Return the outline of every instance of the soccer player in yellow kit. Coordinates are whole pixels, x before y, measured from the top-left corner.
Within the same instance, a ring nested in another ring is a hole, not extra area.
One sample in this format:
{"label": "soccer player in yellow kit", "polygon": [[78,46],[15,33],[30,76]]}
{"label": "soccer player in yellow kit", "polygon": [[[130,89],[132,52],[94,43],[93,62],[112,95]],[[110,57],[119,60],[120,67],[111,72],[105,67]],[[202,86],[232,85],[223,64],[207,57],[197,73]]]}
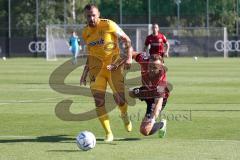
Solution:
{"label": "soccer player in yellow kit", "polygon": [[129,69],[132,62],[132,57],[131,53],[132,51],[131,42],[129,38],[116,23],[110,20],[106,19],[101,19],[99,10],[96,5],[91,4],[87,4],[84,9],[85,16],[87,20],[87,26],[83,30],[82,37],[87,47],[88,57],[85,67],[80,80],[80,85],[86,85],[86,78],[89,73],[90,84],[90,88],[95,101],[97,115],[105,131],[106,135],[105,141],[109,142],[113,141],[113,134],[110,127],[109,117],[108,117],[105,106],[105,94],[108,83],[112,90],[114,99],[119,108],[121,112],[121,117],[124,123],[126,129],[129,133],[132,129],[132,125],[127,113],[128,106],[125,99],[124,88],[124,78],[122,73],[123,69],[122,67],[118,67],[118,69],[111,71],[107,69],[108,65],[113,64],[118,64],[118,62],[122,62],[122,58],[120,56],[119,40],[121,40],[125,47],[126,56],[125,57],[125,69]]}

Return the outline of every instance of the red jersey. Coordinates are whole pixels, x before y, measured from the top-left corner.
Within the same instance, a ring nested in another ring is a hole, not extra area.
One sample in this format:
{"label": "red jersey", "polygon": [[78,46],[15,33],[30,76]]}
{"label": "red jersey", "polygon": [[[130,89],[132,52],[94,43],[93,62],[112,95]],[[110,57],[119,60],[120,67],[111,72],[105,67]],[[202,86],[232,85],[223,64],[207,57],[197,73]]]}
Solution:
{"label": "red jersey", "polygon": [[142,85],[150,89],[153,89],[157,87],[158,86],[166,85],[167,81],[166,74],[165,70],[161,70],[156,76],[153,77],[155,78],[150,78],[149,73],[148,66],[149,62],[149,58],[148,57],[144,57],[143,54],[138,54],[135,59],[137,63],[138,61],[139,65],[140,63],[141,69]]}
{"label": "red jersey", "polygon": [[149,50],[150,55],[153,54],[158,54],[163,57],[164,55],[164,44],[167,43],[167,39],[164,35],[159,32],[157,36],[156,36],[152,34],[148,36],[147,37],[145,41],[145,46],[151,45],[150,46],[150,52]]}

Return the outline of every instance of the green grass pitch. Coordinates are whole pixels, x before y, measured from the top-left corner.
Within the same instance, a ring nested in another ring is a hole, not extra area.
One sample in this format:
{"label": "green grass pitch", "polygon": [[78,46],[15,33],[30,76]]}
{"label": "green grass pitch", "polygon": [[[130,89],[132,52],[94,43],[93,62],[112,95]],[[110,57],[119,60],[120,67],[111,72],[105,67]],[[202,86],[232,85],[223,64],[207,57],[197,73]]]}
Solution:
{"label": "green grass pitch", "polygon": [[[174,88],[172,92],[162,116],[168,119],[168,128],[166,137],[163,139],[159,139],[156,134],[148,137],[141,136],[138,130],[143,115],[145,111],[145,104],[139,100],[135,106],[129,106],[129,111],[133,124],[134,130],[130,133],[125,132],[123,125],[120,118],[118,109],[113,110],[110,114],[112,130],[116,139],[113,143],[107,144],[103,142],[104,133],[98,120],[94,119],[87,121],[64,121],[55,116],[55,107],[57,103],[65,99],[73,100],[73,104],[71,108],[71,112],[78,113],[94,108],[92,98],[76,95],[70,95],[59,93],[51,89],[49,85],[49,78],[52,72],[59,66],[64,63],[67,59],[63,59],[53,62],[48,62],[43,59],[19,58],[7,59],[6,61],[0,60],[0,160],[64,160],[69,159],[90,160],[99,159],[106,160],[110,159],[119,160],[131,159],[142,160],[148,159],[153,160],[163,159],[168,160],[235,160],[240,159],[240,86],[240,59],[234,58],[200,58],[196,61],[192,58],[172,58],[166,59],[166,64],[168,68],[168,79]],[[78,149],[75,140],[76,135],[82,130],[88,130],[92,132],[97,136],[97,142],[96,147],[92,150],[85,152]],[[82,68],[79,67],[68,75],[65,81],[66,84],[70,84],[78,87]],[[134,77],[139,77],[139,72],[131,72],[127,75],[127,79]]]}

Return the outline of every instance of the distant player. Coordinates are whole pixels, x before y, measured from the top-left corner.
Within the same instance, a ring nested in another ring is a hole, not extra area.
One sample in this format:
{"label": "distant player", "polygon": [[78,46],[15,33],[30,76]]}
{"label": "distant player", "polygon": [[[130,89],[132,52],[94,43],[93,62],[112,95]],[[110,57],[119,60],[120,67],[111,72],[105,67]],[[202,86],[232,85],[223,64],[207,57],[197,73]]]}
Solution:
{"label": "distant player", "polygon": [[156,54],[161,55],[159,56],[165,57],[163,56],[169,57],[169,54],[168,54],[170,46],[168,42],[166,37],[161,33],[159,32],[159,28],[158,24],[154,23],[153,25],[152,23],[152,34],[146,37],[145,43],[144,52],[146,52],[148,47],[150,46],[149,54],[151,55]]}
{"label": "distant player", "polygon": [[70,48],[68,49],[71,51],[72,55],[72,62],[73,64],[77,64],[77,60],[78,54],[80,50],[81,49],[79,45],[80,43],[80,39],[78,37],[76,32],[74,31],[73,31],[71,36],[69,40],[69,44]]}

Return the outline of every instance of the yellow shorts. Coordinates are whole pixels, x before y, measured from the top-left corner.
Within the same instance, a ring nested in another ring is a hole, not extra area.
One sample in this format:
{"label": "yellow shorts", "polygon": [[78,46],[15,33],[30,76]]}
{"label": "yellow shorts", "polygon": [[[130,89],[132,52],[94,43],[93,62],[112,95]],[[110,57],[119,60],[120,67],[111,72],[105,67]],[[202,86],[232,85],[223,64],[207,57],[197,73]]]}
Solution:
{"label": "yellow shorts", "polygon": [[93,90],[105,92],[107,88],[107,82],[111,88],[114,94],[115,93],[119,93],[124,92],[124,78],[122,73],[122,69],[120,68],[114,71],[110,71],[106,69],[95,69],[89,74],[90,82],[90,86],[91,90]]}
{"label": "yellow shorts", "polygon": [[110,64],[111,64],[111,62],[103,63],[100,65],[96,65],[98,62],[95,60],[95,67],[90,67],[89,74],[90,83],[90,87],[92,91],[94,90],[98,91],[105,92],[107,88],[107,83],[108,83],[114,93],[119,93],[124,92],[124,88],[125,88],[124,84],[123,67],[124,66],[119,67],[117,70],[113,71],[111,71],[107,70],[107,65]]}

